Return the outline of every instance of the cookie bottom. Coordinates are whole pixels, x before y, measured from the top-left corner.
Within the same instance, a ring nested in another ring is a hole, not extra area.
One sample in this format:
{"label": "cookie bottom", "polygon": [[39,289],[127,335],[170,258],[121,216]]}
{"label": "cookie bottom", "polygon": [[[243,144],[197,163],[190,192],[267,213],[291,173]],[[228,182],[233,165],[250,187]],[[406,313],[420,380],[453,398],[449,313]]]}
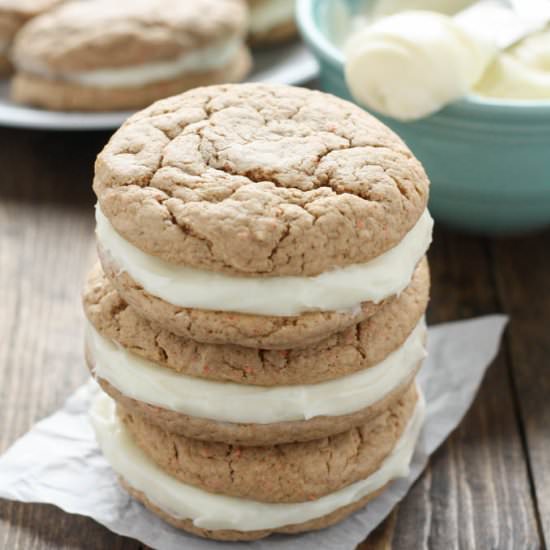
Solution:
{"label": "cookie bottom", "polygon": [[205,72],[185,74],[176,79],[153,83],[141,87],[121,88],[102,88],[85,86],[72,82],[50,79],[24,72],[17,72],[12,82],[11,97],[15,102],[32,105],[51,110],[74,111],[99,111],[140,109],[159,99],[177,94],[192,88],[224,82],[240,82],[250,70],[252,61],[248,50],[244,45],[233,60],[223,68]]}
{"label": "cookie bottom", "polygon": [[153,513],[176,528],[207,539],[222,541],[250,541],[262,539],[272,534],[296,534],[309,531],[320,530],[334,525],[365,506],[372,500],[384,492],[389,484],[353,503],[338,509],[328,515],[298,524],[294,524],[275,529],[249,531],[227,530],[210,530],[195,526],[192,520],[186,519],[179,519],[170,515],[151,502],[144,493],[133,488],[120,476],[120,483],[131,496],[140,502]]}
{"label": "cookie bottom", "polygon": [[298,29],[294,19],[290,19],[266,31],[253,33],[249,36],[249,42],[253,47],[258,48],[274,46],[288,42],[292,40],[298,36]]}

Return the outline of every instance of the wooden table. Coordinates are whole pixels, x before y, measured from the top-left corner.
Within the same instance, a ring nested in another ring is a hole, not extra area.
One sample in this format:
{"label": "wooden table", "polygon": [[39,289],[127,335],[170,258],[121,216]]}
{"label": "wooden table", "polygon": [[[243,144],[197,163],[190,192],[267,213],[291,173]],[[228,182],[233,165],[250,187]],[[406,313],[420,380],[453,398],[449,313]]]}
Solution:
{"label": "wooden table", "polygon": [[[462,424],[432,458],[428,468],[399,508],[361,548],[432,549],[543,548],[550,540],[550,232],[516,239],[487,239],[464,236],[438,227],[430,255],[433,275],[433,295],[428,320],[433,323],[505,311],[512,319],[498,358],[490,368],[477,399]],[[68,395],[88,377],[82,356],[83,319],[78,296],[84,275],[94,258],[92,172],[94,157],[107,139],[107,133],[60,134],[0,129],[0,453],[41,418],[55,411]],[[118,537],[89,519],[68,515],[50,505],[27,505],[0,500],[0,548],[10,550],[61,548],[112,549],[136,549],[142,546],[132,540]]]}

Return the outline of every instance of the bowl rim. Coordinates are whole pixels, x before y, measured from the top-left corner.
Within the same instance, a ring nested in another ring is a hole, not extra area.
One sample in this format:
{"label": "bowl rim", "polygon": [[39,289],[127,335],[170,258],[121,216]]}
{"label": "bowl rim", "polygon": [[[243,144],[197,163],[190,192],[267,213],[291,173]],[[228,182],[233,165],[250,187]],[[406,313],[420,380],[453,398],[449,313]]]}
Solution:
{"label": "bowl rim", "polygon": [[[550,100],[515,100],[495,98],[487,98],[473,94],[471,94],[450,104],[444,110],[460,111],[489,113],[497,115],[501,113],[506,114],[518,113],[536,116],[550,113]],[[297,0],[296,13],[298,25],[306,42],[322,60],[343,71],[344,63],[344,53],[334,45],[321,30],[317,24],[314,15],[314,6],[318,0]]]}

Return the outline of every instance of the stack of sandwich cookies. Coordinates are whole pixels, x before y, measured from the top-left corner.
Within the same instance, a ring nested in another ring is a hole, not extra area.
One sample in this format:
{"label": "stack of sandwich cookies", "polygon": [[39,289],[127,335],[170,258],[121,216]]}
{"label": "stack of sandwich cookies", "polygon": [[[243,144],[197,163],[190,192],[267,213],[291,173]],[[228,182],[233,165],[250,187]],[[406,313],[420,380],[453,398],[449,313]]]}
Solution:
{"label": "stack of sandwich cookies", "polygon": [[424,357],[426,329],[423,318],[429,295],[429,276],[425,254],[431,239],[432,220],[426,210],[429,183],[418,161],[391,131],[356,106],[319,92],[269,85],[229,85],[198,89],[158,103],[131,118],[113,137],[96,162],[97,232],[101,263],[89,276],[84,296],[87,324],[87,364],[106,393],[95,403],[92,415],[102,450],[133,495],[175,526],[212,538],[249,540],[277,532],[296,532],[324,527],[338,521],[378,494],[391,480],[406,472],[422,421],[422,403],[414,379]]}
{"label": "stack of sandwich cookies", "polygon": [[141,108],[156,100],[194,87],[223,82],[238,82],[246,76],[251,66],[250,54],[245,44],[248,19],[248,10],[245,0],[196,0],[189,2],[173,0],[95,0],[91,2],[72,1],[32,20],[17,35],[12,54],[16,72],[12,86],[12,96],[15,101],[51,109],[94,111]]}

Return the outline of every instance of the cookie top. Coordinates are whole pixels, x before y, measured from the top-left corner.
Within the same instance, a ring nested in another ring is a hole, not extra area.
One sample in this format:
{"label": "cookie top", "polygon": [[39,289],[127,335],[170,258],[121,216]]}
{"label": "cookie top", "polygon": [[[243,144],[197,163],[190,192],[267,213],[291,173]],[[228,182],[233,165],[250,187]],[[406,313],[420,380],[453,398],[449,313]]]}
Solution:
{"label": "cookie top", "polygon": [[409,287],[398,297],[391,300],[368,319],[309,347],[286,350],[253,349],[234,345],[221,345],[205,344],[172,333],[153,321],[149,321],[136,313],[121,297],[98,266],[89,274],[83,296],[84,309],[89,320],[99,333],[110,340],[114,341],[133,353],[158,364],[186,375],[220,381],[264,386],[312,384],[338,378],[377,364],[402,344],[418,323],[426,309],[429,291],[429,272],[425,259],[418,268]]}
{"label": "cookie top", "polygon": [[279,85],[243,84],[199,88],[162,101],[131,117],[115,134],[97,158],[94,188],[103,212],[120,235],[145,252],[170,262],[207,270],[252,276],[298,275],[313,276],[335,268],[369,261],[396,245],[416,223],[426,208],[429,183],[423,168],[402,141],[383,124],[353,104],[321,92]]}
{"label": "cookie top", "polygon": [[369,476],[376,471],[399,439],[414,411],[417,399],[417,389],[413,384],[409,390],[380,414],[365,424],[335,436],[304,442],[262,447],[250,447],[200,441],[172,434],[148,422],[144,417],[118,406],[119,416],[139,447],[163,469],[182,482],[199,487],[209,492],[267,502],[302,502],[316,499]]}
{"label": "cookie top", "polygon": [[81,1],[67,3],[35,19],[26,26],[16,38],[14,56],[17,62],[24,67],[46,67],[51,71],[63,73],[132,66],[177,58],[190,51],[246,33],[248,11],[244,0],[194,0],[188,3],[177,0],[94,0],[93,2]]}

